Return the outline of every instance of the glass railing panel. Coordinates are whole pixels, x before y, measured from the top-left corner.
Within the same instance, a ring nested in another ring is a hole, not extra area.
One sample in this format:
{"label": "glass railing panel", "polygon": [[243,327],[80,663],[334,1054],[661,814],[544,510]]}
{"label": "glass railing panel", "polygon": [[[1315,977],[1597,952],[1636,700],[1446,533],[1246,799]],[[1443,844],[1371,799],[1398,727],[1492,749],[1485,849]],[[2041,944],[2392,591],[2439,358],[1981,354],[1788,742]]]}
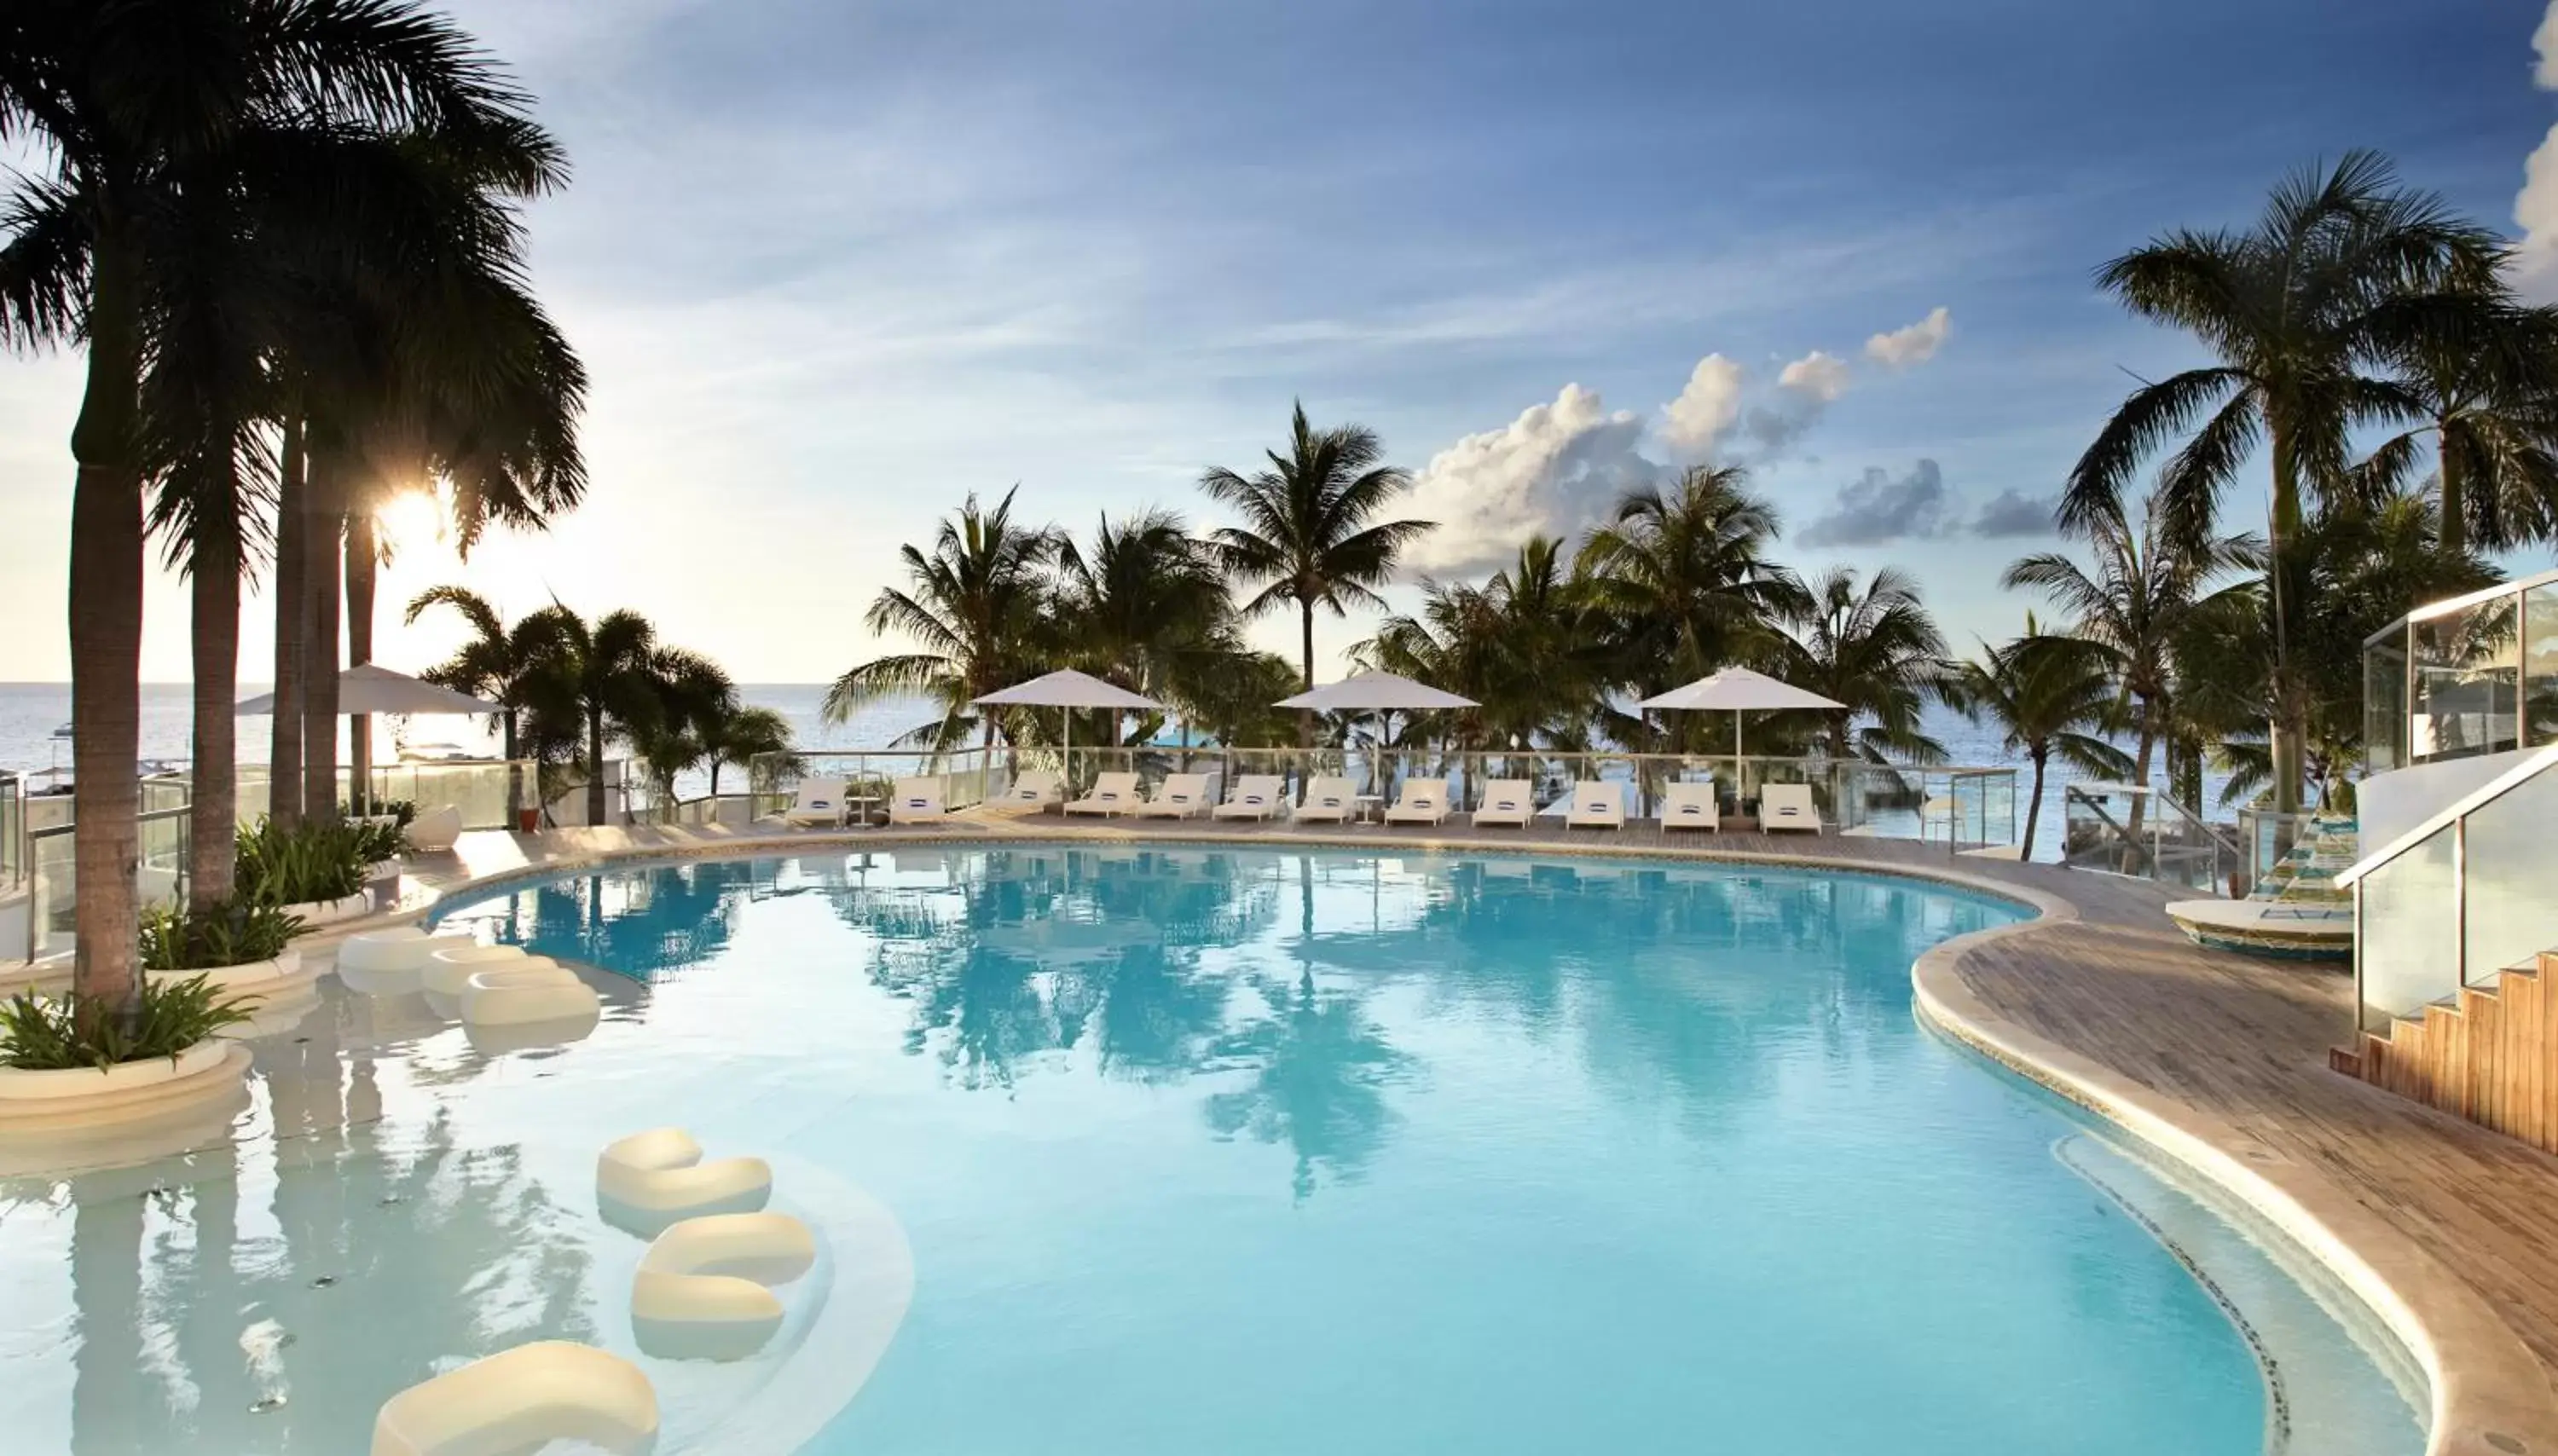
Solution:
{"label": "glass railing panel", "polygon": [[15,774],[0,773],[0,891],[15,890],[23,881],[26,873],[25,815],[22,783]]}
{"label": "glass railing panel", "polygon": [[2496,752],[2518,745],[2519,640],[2519,596],[2505,596],[2415,621],[2410,634],[2413,668],[2410,752],[2415,758],[2446,758]]}
{"label": "glass railing panel", "polygon": [[2465,926],[2462,961],[2464,982],[2474,985],[2489,982],[2502,970],[2529,963],[2542,951],[2558,950],[2558,773],[2544,772],[2525,780],[2473,812],[2466,820],[2463,888]]}
{"label": "glass railing panel", "polygon": [[2404,1016],[2453,993],[2458,986],[2459,934],[2455,892],[2455,826],[2447,826],[2364,875],[2358,882],[2359,908],[2356,953],[2363,1000],[2367,1011]]}
{"label": "glass railing panel", "polygon": [[2530,589],[2523,596],[2525,658],[2523,666],[2526,747],[2558,742],[2558,581]]}
{"label": "glass railing panel", "polygon": [[2365,771],[2370,775],[2394,770],[2408,764],[2407,659],[2403,644],[2406,629],[2394,626],[2386,638],[2366,646],[2363,653],[2364,699]]}

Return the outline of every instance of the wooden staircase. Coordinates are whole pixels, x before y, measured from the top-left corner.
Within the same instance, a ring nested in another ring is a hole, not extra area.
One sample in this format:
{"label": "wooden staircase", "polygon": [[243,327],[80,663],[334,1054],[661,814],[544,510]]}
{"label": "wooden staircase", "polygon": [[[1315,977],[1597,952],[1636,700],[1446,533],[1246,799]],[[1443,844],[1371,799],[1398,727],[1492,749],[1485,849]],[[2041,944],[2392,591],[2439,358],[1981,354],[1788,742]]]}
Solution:
{"label": "wooden staircase", "polygon": [[2536,968],[2506,971],[2491,986],[2463,989],[2455,1000],[2429,1005],[2419,1016],[2396,1018],[2386,1034],[2366,1033],[2355,1050],[2338,1049],[2331,1053],[2331,1066],[2383,1089],[2457,1115],[2551,1152],[2558,1152],[2558,951],[2539,955]]}

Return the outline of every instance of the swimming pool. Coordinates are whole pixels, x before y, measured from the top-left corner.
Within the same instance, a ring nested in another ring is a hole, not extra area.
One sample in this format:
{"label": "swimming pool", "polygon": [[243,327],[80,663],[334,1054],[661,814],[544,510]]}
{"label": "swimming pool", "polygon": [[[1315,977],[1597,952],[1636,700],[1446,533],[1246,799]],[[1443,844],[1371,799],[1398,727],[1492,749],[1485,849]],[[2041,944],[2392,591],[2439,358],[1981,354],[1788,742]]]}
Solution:
{"label": "swimming pool", "polygon": [[[2405,1360],[2284,1244],[2176,1186],[2140,1151],[1918,1026],[1908,966],[1929,944],[2020,917],[2010,903],[1901,878],[1696,863],[1021,846],[637,865],[514,885],[446,910],[443,920],[591,967],[611,1005],[603,1026],[566,1046],[478,1047],[418,998],[330,993],[308,1018],[260,1038],[257,1100],[242,1143],[112,1173],[12,1183],[0,1225],[0,1418],[50,1452],[356,1450],[381,1398],[455,1361],[548,1334],[631,1351],[626,1296],[638,1243],[599,1222],[591,1199],[595,1148],[628,1130],[678,1123],[713,1150],[771,1155],[780,1198],[833,1240],[778,1350],[735,1366],[648,1364],[667,1405],[667,1452],[941,1453],[1736,1451],[2406,1454],[2423,1448]],[[912,1255],[913,1299],[890,1333],[867,1325],[883,1216]]]}

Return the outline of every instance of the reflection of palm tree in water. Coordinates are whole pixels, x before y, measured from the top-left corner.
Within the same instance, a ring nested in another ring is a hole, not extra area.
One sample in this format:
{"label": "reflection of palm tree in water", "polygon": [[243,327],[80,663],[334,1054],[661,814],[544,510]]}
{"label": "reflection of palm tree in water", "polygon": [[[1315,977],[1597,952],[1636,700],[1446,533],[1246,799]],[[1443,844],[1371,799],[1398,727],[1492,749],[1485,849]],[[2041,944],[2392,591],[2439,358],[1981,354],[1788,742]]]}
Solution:
{"label": "reflection of palm tree in water", "polygon": [[724,951],[736,929],[737,903],[756,889],[754,861],[710,861],[548,881],[532,889],[532,923],[517,928],[517,938],[532,948],[647,980],[700,963]]}
{"label": "reflection of palm tree in water", "polygon": [[[323,1046],[331,1066],[271,1080],[278,1128],[271,1236],[241,1236],[238,1148],[196,1154],[175,1189],[146,1188],[168,1165],[74,1178],[72,1280],[80,1340],[74,1357],[73,1450],[81,1456],[128,1456],[137,1451],[332,1452],[360,1449],[377,1403],[440,1367],[537,1338],[594,1339],[585,1301],[591,1273],[587,1249],[512,1147],[463,1149],[440,1112],[403,1146],[382,1123],[371,1056]],[[289,1396],[282,1409],[253,1409],[276,1392]],[[264,1371],[243,1340],[268,1352]]]}
{"label": "reflection of palm tree in water", "polygon": [[1320,991],[1308,971],[1294,983],[1254,977],[1252,984],[1271,1011],[1219,1039],[1212,1048],[1212,1065],[1255,1068],[1253,1082],[1243,1090],[1212,1095],[1206,1106],[1208,1125],[1222,1136],[1244,1132],[1264,1142],[1288,1142],[1296,1157],[1292,1188],[1300,1200],[1314,1193],[1318,1169],[1351,1180],[1381,1146],[1390,1116],[1381,1089],[1409,1068],[1409,1059],[1392,1048],[1354,995]]}

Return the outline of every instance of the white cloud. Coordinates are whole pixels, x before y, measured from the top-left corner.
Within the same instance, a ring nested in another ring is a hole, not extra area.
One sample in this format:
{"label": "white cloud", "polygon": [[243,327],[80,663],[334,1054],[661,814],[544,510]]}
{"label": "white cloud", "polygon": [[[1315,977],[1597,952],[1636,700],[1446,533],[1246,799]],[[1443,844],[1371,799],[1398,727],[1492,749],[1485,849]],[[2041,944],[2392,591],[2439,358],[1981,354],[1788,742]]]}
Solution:
{"label": "white cloud", "polygon": [[1950,317],[1947,307],[1938,306],[1919,322],[1896,331],[1878,333],[1870,337],[1865,346],[1865,354],[1869,359],[1893,368],[1907,367],[1927,361],[1939,350],[1950,332]]}
{"label": "white cloud", "polygon": [[1816,348],[1805,356],[1785,365],[1778,376],[1779,387],[1793,392],[1812,402],[1823,406],[1833,402],[1846,392],[1850,381],[1849,367],[1844,361]]}
{"label": "white cloud", "polygon": [[1636,452],[1644,425],[1633,411],[1608,411],[1599,394],[1568,383],[1552,403],[1530,406],[1505,428],[1470,435],[1436,455],[1418,475],[1407,514],[1439,523],[1405,556],[1408,567],[1437,575],[1464,575],[1489,570],[1510,559],[1527,536],[1540,533],[1569,539],[1602,516],[1624,490],[1657,477],[1662,467]]}
{"label": "white cloud", "polygon": [[[2513,218],[2523,232],[2508,269],[2514,287],[2531,303],[2558,303],[2558,126],[2553,126],[2526,161],[2524,184],[2514,202]],[[2552,0],[2532,40],[2537,59],[2534,70],[2535,83],[2546,89],[2558,90],[2558,0]]]}
{"label": "white cloud", "polygon": [[1739,419],[1745,371],[1742,365],[1718,352],[1701,358],[1678,397],[1663,407],[1662,441],[1683,455],[1702,457],[1711,454],[1722,435]]}

